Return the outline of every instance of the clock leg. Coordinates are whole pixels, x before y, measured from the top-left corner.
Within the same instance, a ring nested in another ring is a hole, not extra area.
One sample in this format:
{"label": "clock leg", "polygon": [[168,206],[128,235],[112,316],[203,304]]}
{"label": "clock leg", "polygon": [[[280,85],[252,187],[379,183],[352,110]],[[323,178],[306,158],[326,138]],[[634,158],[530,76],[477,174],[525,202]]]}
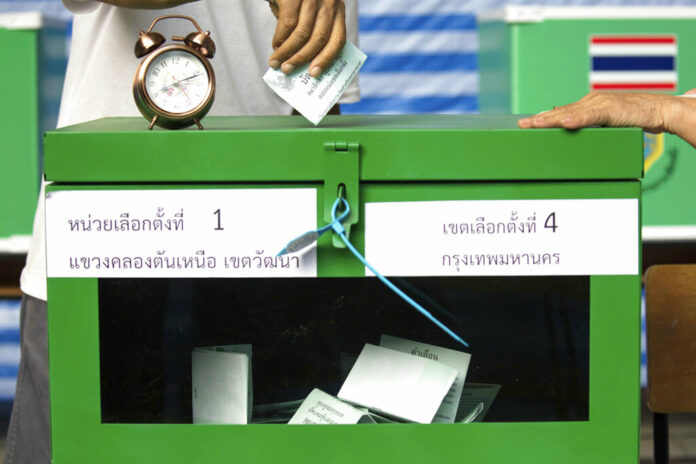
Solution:
{"label": "clock leg", "polygon": [[196,124],[199,129],[199,130],[203,130],[203,127],[198,119],[195,119],[193,120],[195,124]]}
{"label": "clock leg", "polygon": [[158,115],[155,115],[151,121],[151,122],[148,128],[150,130],[152,130],[158,118]]}

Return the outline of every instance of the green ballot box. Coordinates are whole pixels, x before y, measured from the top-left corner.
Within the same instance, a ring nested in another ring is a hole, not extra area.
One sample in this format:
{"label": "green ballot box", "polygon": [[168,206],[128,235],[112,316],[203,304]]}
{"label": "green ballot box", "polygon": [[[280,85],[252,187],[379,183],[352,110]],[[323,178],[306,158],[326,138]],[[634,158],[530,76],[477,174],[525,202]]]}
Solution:
{"label": "green ballot box", "polygon": [[0,152],[0,253],[26,253],[28,249],[42,172],[42,136],[45,131],[55,128],[67,57],[65,40],[67,25],[65,21],[45,16],[37,12],[0,13],[0,38],[5,45],[0,52],[4,70],[10,70],[0,76],[2,111],[0,115],[0,138],[2,145]]}
{"label": "green ballot box", "polygon": [[[681,94],[696,87],[696,28],[696,7],[563,7],[511,6],[499,11],[479,15],[480,67],[480,107],[482,113],[536,113],[575,101],[591,91],[639,91]],[[646,134],[644,157],[645,179],[643,183],[643,237],[644,241],[691,240],[696,239],[696,210],[683,198],[692,198],[696,193],[692,178],[696,168],[696,158],[693,147],[672,134]],[[595,156],[589,150],[586,156]]]}
{"label": "green ballot box", "polygon": [[[526,131],[517,129],[515,116],[445,115],[328,116],[318,128],[299,117],[208,117],[203,130],[150,131],[142,118],[109,118],[48,132],[45,139],[47,188],[47,241],[52,445],[53,463],[401,462],[634,463],[638,460],[639,418],[640,191],[642,171],[642,131],[635,129],[607,129]],[[374,275],[383,275],[421,309],[416,309]]]}

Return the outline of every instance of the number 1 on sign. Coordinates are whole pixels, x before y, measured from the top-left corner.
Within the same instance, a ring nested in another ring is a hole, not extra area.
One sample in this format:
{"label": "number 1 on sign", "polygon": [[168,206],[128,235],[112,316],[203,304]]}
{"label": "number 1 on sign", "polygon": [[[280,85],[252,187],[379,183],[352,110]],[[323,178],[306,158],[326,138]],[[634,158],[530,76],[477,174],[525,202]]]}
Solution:
{"label": "number 1 on sign", "polygon": [[213,230],[224,230],[224,229],[221,225],[221,213],[220,209],[217,209],[213,214],[217,216],[217,227]]}

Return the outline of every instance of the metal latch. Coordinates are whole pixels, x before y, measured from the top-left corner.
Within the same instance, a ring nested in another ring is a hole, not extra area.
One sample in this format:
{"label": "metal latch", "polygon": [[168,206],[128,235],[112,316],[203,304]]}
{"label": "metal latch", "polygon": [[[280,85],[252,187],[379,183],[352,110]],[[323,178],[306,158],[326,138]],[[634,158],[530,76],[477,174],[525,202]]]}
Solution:
{"label": "metal latch", "polygon": [[[350,214],[342,223],[346,230],[346,235],[349,239],[351,226],[359,221],[360,200],[359,195],[359,177],[360,173],[359,156],[360,148],[359,143],[341,142],[324,142],[324,149],[324,199],[323,203],[324,221],[329,224],[332,220],[331,210],[339,192],[339,188],[344,188],[345,197],[351,208]],[[333,246],[339,248],[345,248],[343,241],[337,236],[333,234]]]}

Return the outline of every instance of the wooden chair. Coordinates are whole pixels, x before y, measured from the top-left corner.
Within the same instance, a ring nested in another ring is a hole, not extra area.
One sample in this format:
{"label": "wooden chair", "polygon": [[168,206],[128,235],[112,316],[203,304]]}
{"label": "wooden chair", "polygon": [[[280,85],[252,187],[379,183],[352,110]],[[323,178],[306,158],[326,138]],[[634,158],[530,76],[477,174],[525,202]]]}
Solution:
{"label": "wooden chair", "polygon": [[646,318],[648,386],[648,407],[654,414],[654,448],[655,464],[669,463],[668,413],[696,412],[696,264],[692,265],[657,265],[649,267],[645,275]]}

